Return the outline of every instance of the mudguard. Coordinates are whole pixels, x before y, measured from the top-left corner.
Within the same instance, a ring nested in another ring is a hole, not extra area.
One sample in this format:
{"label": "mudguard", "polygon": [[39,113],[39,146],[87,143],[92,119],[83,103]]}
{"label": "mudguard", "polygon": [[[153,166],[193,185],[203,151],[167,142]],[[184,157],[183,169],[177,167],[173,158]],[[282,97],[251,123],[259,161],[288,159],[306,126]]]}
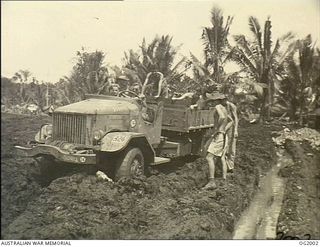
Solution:
{"label": "mudguard", "polygon": [[101,139],[100,150],[98,151],[107,152],[115,152],[123,150],[128,146],[137,147],[141,150],[144,156],[145,162],[148,164],[153,163],[155,159],[155,152],[153,148],[150,144],[145,135],[141,133],[127,132],[111,132],[107,134]]}
{"label": "mudguard", "polygon": [[128,132],[111,132],[107,134],[101,139],[100,150],[100,151],[107,152],[113,152],[120,151],[127,147],[129,143],[132,139],[141,138],[145,139],[146,142],[151,146],[146,139],[144,134],[140,133]]}

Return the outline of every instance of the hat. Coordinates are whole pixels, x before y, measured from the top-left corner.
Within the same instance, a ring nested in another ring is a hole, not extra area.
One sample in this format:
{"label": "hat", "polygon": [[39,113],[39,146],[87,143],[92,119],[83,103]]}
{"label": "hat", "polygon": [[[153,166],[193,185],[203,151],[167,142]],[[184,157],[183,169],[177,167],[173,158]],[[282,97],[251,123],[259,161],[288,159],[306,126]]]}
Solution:
{"label": "hat", "polygon": [[227,98],[226,95],[218,92],[215,92],[211,93],[206,93],[206,98],[207,96],[208,100],[216,100],[225,99]]}
{"label": "hat", "polygon": [[120,75],[118,78],[118,79],[123,80],[129,81],[129,78],[128,77],[124,75]]}

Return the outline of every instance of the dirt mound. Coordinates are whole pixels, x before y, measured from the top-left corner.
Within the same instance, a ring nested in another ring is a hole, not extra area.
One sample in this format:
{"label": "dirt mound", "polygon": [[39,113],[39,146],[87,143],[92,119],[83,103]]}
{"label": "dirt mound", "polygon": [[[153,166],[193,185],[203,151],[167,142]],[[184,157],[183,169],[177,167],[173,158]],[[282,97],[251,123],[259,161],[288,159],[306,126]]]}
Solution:
{"label": "dirt mound", "polygon": [[279,132],[280,136],[273,138],[274,142],[279,146],[283,146],[285,144],[286,140],[299,141],[306,141],[310,143],[311,147],[315,149],[320,150],[320,133],[316,130],[308,128],[304,128],[293,130],[291,131],[290,129],[286,128]]}
{"label": "dirt mound", "polygon": [[[95,176],[83,171],[55,179],[46,187],[39,190],[38,196],[23,199],[28,202],[26,209],[17,217],[11,218],[12,223],[7,227],[2,229],[2,239],[9,239],[231,239],[234,225],[241,213],[248,205],[257,187],[260,175],[271,167],[275,156],[269,127],[258,125],[249,125],[240,127],[235,172],[229,175],[226,182],[220,179],[221,175],[221,169],[217,169],[218,187],[215,191],[205,191],[201,189],[207,181],[208,171],[205,159],[200,158],[183,166],[176,166],[166,170],[162,168],[158,174],[140,179],[122,179],[114,184],[100,180]],[[18,199],[14,199],[12,203],[17,203]],[[3,193],[4,198],[10,196]],[[20,179],[15,183],[20,184]],[[35,182],[30,180],[30,184]]]}
{"label": "dirt mound", "polygon": [[320,214],[319,210],[320,206],[319,190],[320,186],[320,156],[319,152],[312,149],[307,141],[301,144],[287,139],[285,146],[289,153],[292,155],[294,163],[281,169],[280,174],[287,179],[285,190],[285,194],[283,202],[283,206],[279,218],[278,231],[283,232],[285,236],[299,237],[301,239],[306,239],[310,235],[311,239],[320,239],[320,230],[319,226],[320,218]]}

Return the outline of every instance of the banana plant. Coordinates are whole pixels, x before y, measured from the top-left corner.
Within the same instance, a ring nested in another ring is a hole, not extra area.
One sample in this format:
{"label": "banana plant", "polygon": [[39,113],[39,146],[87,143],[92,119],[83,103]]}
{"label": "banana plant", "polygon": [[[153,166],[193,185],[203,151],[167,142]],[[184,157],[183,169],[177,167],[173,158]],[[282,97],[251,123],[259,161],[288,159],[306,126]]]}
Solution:
{"label": "banana plant", "polygon": [[261,99],[261,115],[263,119],[270,119],[271,110],[276,90],[275,84],[284,73],[284,63],[286,59],[294,50],[294,45],[288,43],[295,37],[290,32],[279,38],[276,41],[273,46],[271,34],[271,29],[272,27],[270,17],[265,22],[263,31],[256,17],[251,16],[249,19],[249,28],[253,36],[253,39],[249,40],[243,35],[235,35],[234,37],[236,45],[232,50],[231,58],[239,65],[244,73],[256,84],[257,88],[260,87],[262,92]]}
{"label": "banana plant", "polygon": [[301,123],[302,121],[302,116],[316,107],[314,103],[316,98],[319,97],[320,79],[320,53],[319,49],[316,49],[315,44],[312,40],[311,35],[308,35],[303,39],[295,41],[295,52],[290,55],[286,60],[286,74],[283,79],[281,85],[281,96],[286,101],[290,111],[290,115],[291,119],[296,119],[298,111],[298,117]]}

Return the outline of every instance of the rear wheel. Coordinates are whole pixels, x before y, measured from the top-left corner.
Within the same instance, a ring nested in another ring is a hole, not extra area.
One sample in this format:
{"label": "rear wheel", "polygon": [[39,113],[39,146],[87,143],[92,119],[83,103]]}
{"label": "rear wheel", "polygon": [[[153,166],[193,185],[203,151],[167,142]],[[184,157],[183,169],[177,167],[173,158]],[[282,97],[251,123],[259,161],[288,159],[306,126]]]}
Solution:
{"label": "rear wheel", "polygon": [[115,180],[118,180],[123,177],[138,177],[144,175],[144,158],[142,153],[140,149],[138,148],[127,148],[124,152],[122,157],[119,160],[116,167],[115,172]]}

